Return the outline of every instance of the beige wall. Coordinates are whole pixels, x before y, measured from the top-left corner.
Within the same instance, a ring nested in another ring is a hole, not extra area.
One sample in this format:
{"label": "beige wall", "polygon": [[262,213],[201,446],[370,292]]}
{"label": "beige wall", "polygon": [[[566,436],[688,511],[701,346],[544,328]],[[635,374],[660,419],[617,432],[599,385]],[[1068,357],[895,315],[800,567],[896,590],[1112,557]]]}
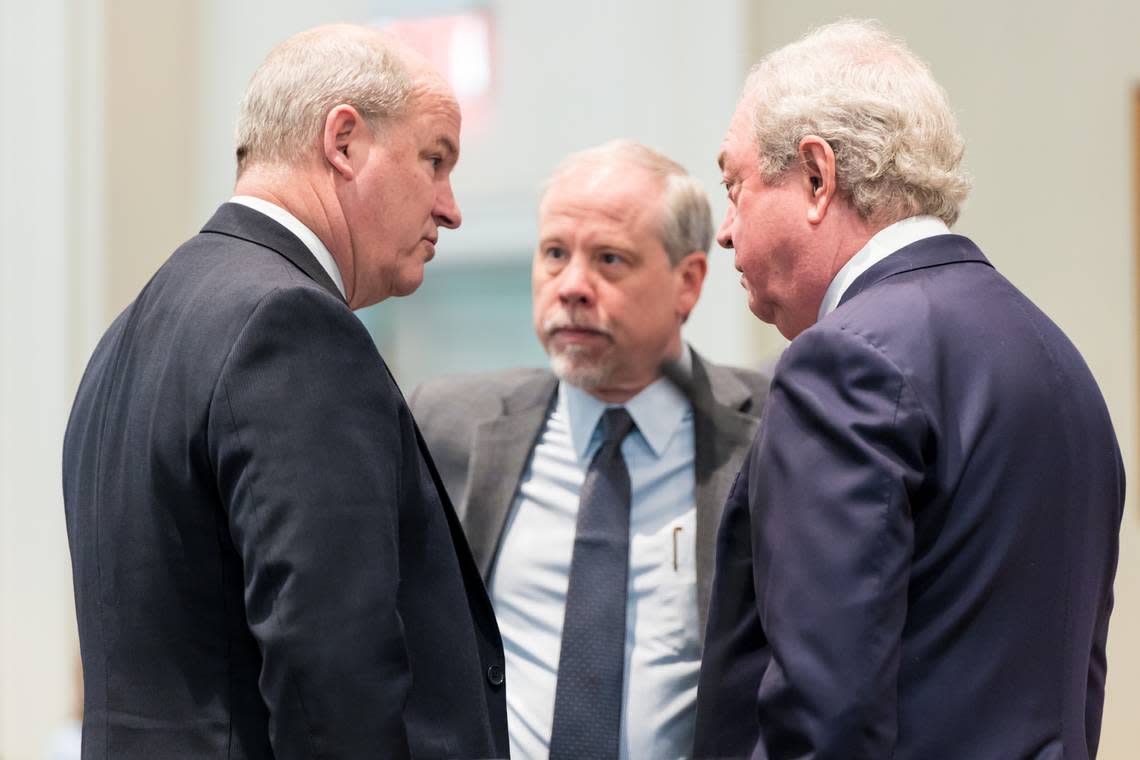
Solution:
{"label": "beige wall", "polygon": [[105,181],[108,308],[107,321],[130,302],[170,252],[206,221],[196,217],[193,200],[200,172],[195,153],[199,57],[197,3],[192,0],[106,0],[106,86]]}

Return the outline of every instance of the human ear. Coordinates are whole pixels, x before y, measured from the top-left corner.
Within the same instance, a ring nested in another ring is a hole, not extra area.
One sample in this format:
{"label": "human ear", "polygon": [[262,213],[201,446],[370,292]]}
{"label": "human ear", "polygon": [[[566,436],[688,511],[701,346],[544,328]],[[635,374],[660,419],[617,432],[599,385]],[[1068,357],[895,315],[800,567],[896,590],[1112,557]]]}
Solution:
{"label": "human ear", "polygon": [[686,320],[698,301],[707,272],[707,254],[703,251],[693,251],[686,255],[674,268],[677,290],[677,312],[683,322]]}
{"label": "human ear", "polygon": [[342,104],[333,108],[326,117],[322,137],[322,151],[325,159],[333,169],[346,180],[354,179],[356,169],[350,157],[350,151],[359,145],[359,141],[367,130],[362,118],[353,106]]}
{"label": "human ear", "polygon": [[831,202],[837,193],[835,170],[835,156],[830,144],[822,138],[814,135],[808,135],[802,139],[798,147],[798,152],[802,175],[800,179],[807,204],[807,220],[812,224],[818,224],[823,221]]}

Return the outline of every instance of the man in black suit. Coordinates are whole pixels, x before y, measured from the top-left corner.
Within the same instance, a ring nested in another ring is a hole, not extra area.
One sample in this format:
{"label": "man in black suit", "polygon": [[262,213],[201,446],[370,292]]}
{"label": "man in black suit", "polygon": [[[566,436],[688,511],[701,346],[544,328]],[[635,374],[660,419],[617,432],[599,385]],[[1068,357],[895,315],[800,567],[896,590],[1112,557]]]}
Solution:
{"label": "man in black suit", "polygon": [[[726,494],[756,429],[768,383],[764,374],[707,362],[682,341],[681,328],[701,293],[713,229],[707,196],[699,182],[668,157],[632,141],[617,140],[570,155],[554,172],[542,199],[532,273],[535,331],[551,358],[551,369],[522,369],[436,380],[416,390],[411,400],[449,491],[456,496],[463,525],[488,584],[503,633],[507,658],[510,737],[515,757],[674,758],[690,756],[703,625],[712,577],[715,534]],[[621,444],[630,490],[628,503],[604,505],[608,514],[622,512],[629,525],[598,532],[620,547],[612,573],[587,589],[612,606],[587,598],[584,606],[571,590],[582,569],[596,570],[605,557],[580,558],[592,464],[599,456],[605,414],[624,408],[634,426]],[[574,630],[587,638],[589,677],[582,677]],[[615,643],[607,657],[596,644],[606,629]],[[672,381],[663,376],[663,364],[671,363]]]}
{"label": "man in black suit", "polygon": [[971,240],[948,233],[968,188],[959,166],[963,145],[943,91],[912,52],[872,23],[840,21],[772,54],[753,70],[722,146],[720,161],[731,202],[718,239],[734,251],[752,311],[792,340],[776,368],[761,428],[725,507],[698,699],[696,754],[701,757],[936,760],[1092,757],[1098,742],[1106,670],[1105,649],[1124,493],[1121,456],[1103,398],[1085,362],[1059,328],[994,269]]}
{"label": "man in black suit", "polygon": [[458,157],[460,113],[449,87],[420,58],[367,28],[337,26],[305,31],[277,47],[255,73],[240,107],[236,196],[168,260],[101,339],[78,390],[64,445],[64,488],[85,682],[84,756],[121,758],[506,757],[507,750],[502,646],[493,613],[455,515],[401,392],[353,309],[416,290],[441,228],[461,224],[448,177]]}

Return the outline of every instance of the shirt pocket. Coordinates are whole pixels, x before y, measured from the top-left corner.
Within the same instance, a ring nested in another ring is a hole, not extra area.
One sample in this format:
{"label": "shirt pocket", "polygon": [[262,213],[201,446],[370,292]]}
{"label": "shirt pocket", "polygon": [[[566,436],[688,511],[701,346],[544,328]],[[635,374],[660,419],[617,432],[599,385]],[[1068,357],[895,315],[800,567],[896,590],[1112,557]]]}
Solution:
{"label": "shirt pocket", "polygon": [[690,521],[674,520],[664,529],[652,537],[651,568],[647,576],[646,590],[639,615],[647,624],[644,639],[647,645],[663,654],[696,657],[699,653],[699,617],[697,609],[697,595],[694,528]]}

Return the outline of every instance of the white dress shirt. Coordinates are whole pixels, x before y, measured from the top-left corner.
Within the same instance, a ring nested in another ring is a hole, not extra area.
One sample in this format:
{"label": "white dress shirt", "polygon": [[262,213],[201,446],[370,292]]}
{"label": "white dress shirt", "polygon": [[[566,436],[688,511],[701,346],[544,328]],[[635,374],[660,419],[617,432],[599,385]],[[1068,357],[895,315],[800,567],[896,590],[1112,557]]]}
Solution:
{"label": "white dress shirt", "polygon": [[347,298],[345,289],[341,275],[333,257],[321,240],[305,225],[288,211],[273,203],[253,196],[238,195],[230,198],[229,202],[239,204],[260,212],[282,225],[300,239],[314,256],[320,265],[325,269],[343,297]]}
{"label": "white dress shirt", "polygon": [[[693,414],[690,404],[670,382],[661,378],[624,404],[637,426],[624,440],[621,448],[631,479],[630,546],[626,617],[625,672],[620,750],[622,760],[670,760],[691,755],[700,653],[696,589]],[[508,723],[512,758],[546,758],[549,748],[563,620],[581,487],[589,464],[602,439],[597,425],[607,405],[577,388],[561,382],[556,403],[544,425],[516,495],[489,584],[505,650]],[[687,346],[682,356],[682,365],[692,365]]]}
{"label": "white dress shirt", "polygon": [[940,219],[932,216],[916,216],[904,219],[887,226],[874,235],[837,273],[830,284],[821,303],[817,320],[821,320],[838,306],[844,293],[857,278],[871,267],[891,254],[910,244],[926,238],[950,233],[949,227]]}

